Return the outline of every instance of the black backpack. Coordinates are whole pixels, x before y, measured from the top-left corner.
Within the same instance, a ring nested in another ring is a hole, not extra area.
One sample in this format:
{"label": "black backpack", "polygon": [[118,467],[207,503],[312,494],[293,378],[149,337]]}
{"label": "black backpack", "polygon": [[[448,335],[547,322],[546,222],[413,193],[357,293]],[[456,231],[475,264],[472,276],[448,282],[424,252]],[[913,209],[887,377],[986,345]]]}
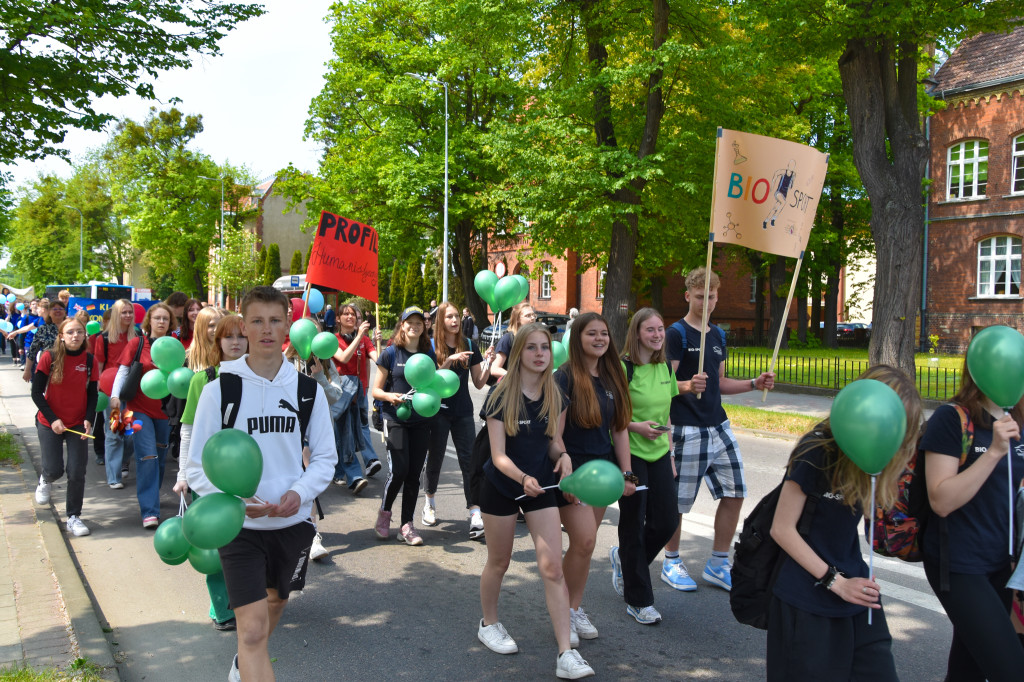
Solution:
{"label": "black backpack", "polygon": [[[731,571],[732,587],[730,593],[730,606],[737,621],[761,629],[767,629],[769,608],[773,592],[773,588],[786,555],[770,534],[782,487],[781,482],[756,505],[753,511],[746,518],[738,540],[734,547],[734,559]],[[821,495],[808,495],[797,528],[799,533],[806,538],[819,500]]]}

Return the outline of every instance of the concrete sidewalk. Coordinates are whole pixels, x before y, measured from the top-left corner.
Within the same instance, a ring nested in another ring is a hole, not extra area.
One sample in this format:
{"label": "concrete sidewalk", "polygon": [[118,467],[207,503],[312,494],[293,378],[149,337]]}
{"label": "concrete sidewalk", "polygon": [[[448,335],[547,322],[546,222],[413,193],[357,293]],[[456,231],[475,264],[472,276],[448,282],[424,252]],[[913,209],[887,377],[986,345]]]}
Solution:
{"label": "concrete sidewalk", "polygon": [[38,450],[34,424],[13,417],[12,403],[30,401],[28,384],[21,381],[21,371],[5,364],[0,370],[0,426],[14,436],[24,459],[20,464],[0,466],[0,532],[6,545],[6,552],[0,552],[0,668],[66,668],[81,658],[103,669],[103,679],[120,680],[112,653],[63,534],[63,521],[51,503],[44,506],[35,503],[34,492],[38,477]]}

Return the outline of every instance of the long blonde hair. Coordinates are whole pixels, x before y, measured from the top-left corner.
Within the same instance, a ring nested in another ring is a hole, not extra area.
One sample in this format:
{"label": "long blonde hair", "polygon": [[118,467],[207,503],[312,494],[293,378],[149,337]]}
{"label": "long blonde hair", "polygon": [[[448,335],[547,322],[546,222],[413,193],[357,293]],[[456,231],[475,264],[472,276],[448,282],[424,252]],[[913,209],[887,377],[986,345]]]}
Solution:
{"label": "long blonde hair", "polygon": [[66,356],[67,352],[63,336],[64,330],[71,324],[76,324],[82,327],[83,335],[83,344],[87,346],[86,338],[84,334],[86,325],[75,317],[67,317],[60,325],[58,329],[58,334],[50,351],[52,356],[52,360],[49,378],[49,383],[54,384],[60,384],[63,379],[64,360]]}
{"label": "long blonde hair", "polygon": [[522,323],[521,317],[522,315],[522,311],[528,308],[533,309],[532,305],[526,301],[522,301],[513,307],[509,315],[508,327],[507,331],[513,335],[517,334]]}
{"label": "long blonde hair", "polygon": [[[519,420],[526,412],[525,398],[522,392],[521,367],[521,356],[529,337],[535,333],[542,333],[549,348],[553,341],[548,327],[539,323],[532,323],[517,331],[510,353],[507,373],[488,398],[485,407],[485,412],[489,417],[501,413],[506,435],[510,437],[517,435],[520,429]],[[553,378],[553,360],[545,368],[542,378],[542,404],[540,416],[547,419],[546,435],[552,438],[557,435],[558,418],[562,410],[562,400],[560,391]]]}
{"label": "long blonde hair", "polygon": [[186,352],[186,360],[188,368],[194,371],[199,371],[218,364],[219,356],[219,349],[215,340],[211,341],[208,337],[207,328],[210,323],[221,318],[220,310],[212,306],[200,310],[194,323],[192,343]]}
{"label": "long blonde hair", "polygon": [[831,490],[841,494],[845,505],[853,509],[862,508],[868,514],[875,504],[891,509],[897,497],[897,484],[916,448],[923,421],[921,400],[913,382],[904,372],[889,365],[879,364],[868,369],[856,379],[875,379],[895,390],[903,402],[906,414],[907,426],[905,437],[896,453],[877,477],[876,500],[871,502],[871,476],[866,473],[851,459],[841,452],[832,434],[829,419],[823,420],[803,437],[791,457],[789,466],[812,450],[823,447],[829,455],[824,470],[829,479]]}
{"label": "long blonde hair", "polygon": [[[133,322],[134,320],[134,307],[131,301],[127,299],[119,299],[110,307],[110,316],[106,330],[109,343],[113,344],[117,343],[121,340],[120,317],[125,308],[131,309],[133,313]],[[134,321],[124,333],[124,340],[129,341],[137,336]]]}

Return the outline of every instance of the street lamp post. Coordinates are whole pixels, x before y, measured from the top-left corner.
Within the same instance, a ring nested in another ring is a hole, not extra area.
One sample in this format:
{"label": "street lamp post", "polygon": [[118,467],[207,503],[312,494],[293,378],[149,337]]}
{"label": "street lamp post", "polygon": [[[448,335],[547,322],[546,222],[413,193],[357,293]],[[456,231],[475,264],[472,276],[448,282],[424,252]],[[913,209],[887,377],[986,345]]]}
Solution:
{"label": "street lamp post", "polygon": [[[221,189],[220,214],[219,234],[220,248],[220,252],[219,256],[223,258],[224,241],[223,236],[224,212],[224,177],[215,178],[201,175],[198,178],[210,180],[219,180]],[[219,293],[219,303],[220,307],[224,307],[225,303],[225,297],[223,284],[220,280],[218,283]]]}
{"label": "street lamp post", "polygon": [[72,206],[64,205],[64,208],[79,212],[80,218],[80,253],[79,272],[84,272],[84,217],[80,209]]}
{"label": "street lamp post", "polygon": [[443,226],[443,285],[442,296],[443,300],[448,301],[448,217],[449,183],[448,158],[449,136],[448,127],[449,123],[448,104],[448,84],[435,78],[407,72],[406,75],[428,82],[432,82],[440,85],[444,88],[445,102],[445,139],[444,146],[445,150],[444,163],[444,203]]}

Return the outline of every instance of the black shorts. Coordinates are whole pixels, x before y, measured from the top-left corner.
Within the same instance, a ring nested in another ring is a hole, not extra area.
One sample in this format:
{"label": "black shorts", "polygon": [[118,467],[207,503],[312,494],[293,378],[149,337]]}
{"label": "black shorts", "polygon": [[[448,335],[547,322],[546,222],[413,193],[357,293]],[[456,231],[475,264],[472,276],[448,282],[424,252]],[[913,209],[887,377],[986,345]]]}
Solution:
{"label": "black shorts", "polygon": [[583,464],[592,460],[605,460],[610,462],[618,468],[618,462],[613,451],[600,455],[568,453],[570,457],[574,472],[580,468]]}
{"label": "black shorts", "polygon": [[303,590],[310,548],[316,532],[312,523],[302,522],[286,528],[270,530],[255,530],[243,528],[234,540],[219,550],[230,606],[235,609],[267,598],[267,589],[275,589],[281,599],[287,599],[292,590]]}
{"label": "black shorts", "polygon": [[483,476],[480,483],[480,509],[484,513],[496,516],[509,516],[516,515],[521,509],[524,514],[541,509],[566,506],[568,503],[558,489],[545,490],[542,494],[536,497],[525,497],[520,500],[516,500],[508,497],[498,490],[487,477]]}

